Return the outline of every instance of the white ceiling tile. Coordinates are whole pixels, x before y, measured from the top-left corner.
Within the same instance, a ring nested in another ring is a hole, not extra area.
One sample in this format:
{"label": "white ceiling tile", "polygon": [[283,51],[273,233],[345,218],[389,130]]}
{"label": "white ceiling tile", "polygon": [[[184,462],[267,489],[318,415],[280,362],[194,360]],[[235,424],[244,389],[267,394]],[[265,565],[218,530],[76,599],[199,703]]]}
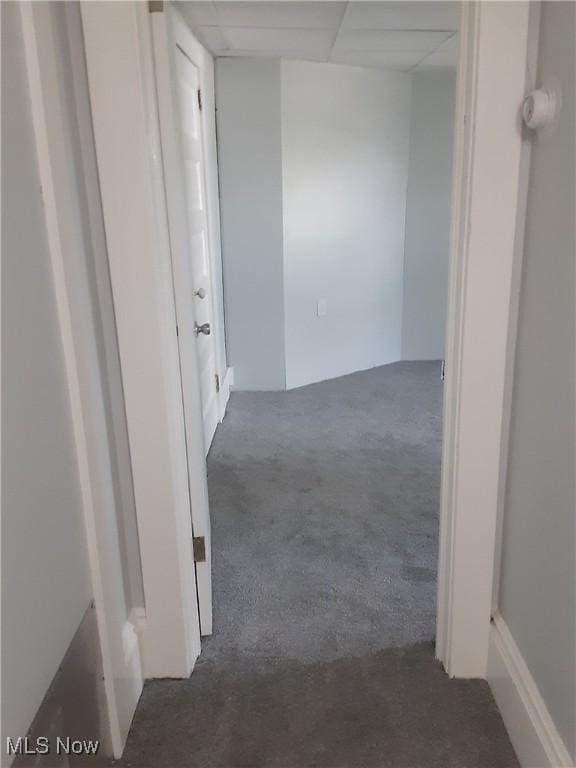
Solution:
{"label": "white ceiling tile", "polygon": [[342,26],[342,30],[351,29],[441,30],[453,31],[457,29],[458,19],[458,2],[436,2],[432,0],[423,2],[398,1],[394,2],[375,2],[360,0],[351,0],[347,7]]}
{"label": "white ceiling tile", "polygon": [[195,30],[199,39],[208,49],[214,53],[218,53],[223,50],[226,50],[229,46],[220,27],[216,26],[200,26]]}
{"label": "white ceiling tile", "polygon": [[218,19],[213,1],[209,2],[191,0],[187,1],[181,1],[177,2],[177,6],[185,18],[194,29],[203,25],[218,25]]}
{"label": "white ceiling tile", "polygon": [[345,8],[346,2],[326,2],[279,0],[268,2],[264,0],[253,2],[216,0],[215,4],[219,22],[223,26],[245,27],[323,29],[337,30]]}
{"label": "white ceiling tile", "polygon": [[294,54],[308,54],[327,58],[331,50],[334,33],[326,30],[310,29],[273,29],[230,27],[223,27],[222,30],[230,48],[248,51],[275,51]]}
{"label": "white ceiling tile", "polygon": [[[179,0],[177,4],[200,41],[217,56],[261,56],[336,62],[353,65],[401,70],[445,68],[455,66],[456,52],[454,42],[445,42],[446,37],[457,27],[457,2],[424,1],[382,2],[375,0],[350,0],[346,2],[307,0],[214,0],[210,2],[191,0]],[[339,29],[334,46],[333,41]]]}
{"label": "white ceiling tile", "polygon": [[417,70],[432,69],[438,69],[455,68],[457,64],[458,52],[458,36],[455,35],[431,53],[419,63]]}
{"label": "white ceiling tile", "polygon": [[438,31],[428,31],[424,32],[418,31],[348,30],[340,32],[334,47],[334,52],[361,51],[433,51],[453,33]]}
{"label": "white ceiling tile", "polygon": [[426,52],[400,51],[355,51],[345,53],[333,54],[330,59],[332,62],[358,66],[405,71],[412,69],[422,58],[426,56]]}

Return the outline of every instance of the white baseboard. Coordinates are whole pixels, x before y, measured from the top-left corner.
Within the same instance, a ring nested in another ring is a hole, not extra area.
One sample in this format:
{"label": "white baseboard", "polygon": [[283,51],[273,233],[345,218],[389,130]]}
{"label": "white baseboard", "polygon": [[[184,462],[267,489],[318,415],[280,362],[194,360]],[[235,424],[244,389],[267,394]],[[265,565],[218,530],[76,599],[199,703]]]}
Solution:
{"label": "white baseboard", "polygon": [[139,656],[140,651],[139,646],[139,641],[136,629],[130,618],[125,623],[122,630],[122,642],[124,661],[125,667],[130,667]]}
{"label": "white baseboard", "polygon": [[145,626],[145,612],[143,608],[134,608],[123,626],[121,635],[123,656],[123,670],[122,674],[123,684],[120,693],[117,697],[118,715],[123,743],[125,744],[132,719],[134,713],[143,689],[144,679],[142,657],[142,645]]}
{"label": "white baseboard", "polygon": [[230,395],[231,389],[234,383],[234,371],[233,367],[228,367],[222,381],[220,389],[219,398],[220,422],[223,420]]}
{"label": "white baseboard", "polygon": [[488,665],[488,680],[519,760],[523,768],[574,768],[574,763],[549,713],[545,703],[529,670],[503,618],[496,613],[491,629]]}

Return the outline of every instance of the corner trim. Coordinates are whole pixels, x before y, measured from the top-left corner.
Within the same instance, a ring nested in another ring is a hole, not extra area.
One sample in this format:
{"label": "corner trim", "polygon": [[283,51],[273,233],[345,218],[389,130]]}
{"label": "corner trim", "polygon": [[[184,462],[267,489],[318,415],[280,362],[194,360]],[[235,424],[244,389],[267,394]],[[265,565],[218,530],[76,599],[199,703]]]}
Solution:
{"label": "corner trim", "polygon": [[500,614],[496,613],[491,626],[488,665],[488,681],[519,760],[523,768],[574,768],[574,763],[552,719],[538,688],[506,623]]}
{"label": "corner trim", "polygon": [[139,678],[143,678],[140,643],[142,642],[146,619],[144,609],[140,608],[134,608],[128,617],[122,629],[122,643],[125,667],[128,667],[133,664],[139,672]]}

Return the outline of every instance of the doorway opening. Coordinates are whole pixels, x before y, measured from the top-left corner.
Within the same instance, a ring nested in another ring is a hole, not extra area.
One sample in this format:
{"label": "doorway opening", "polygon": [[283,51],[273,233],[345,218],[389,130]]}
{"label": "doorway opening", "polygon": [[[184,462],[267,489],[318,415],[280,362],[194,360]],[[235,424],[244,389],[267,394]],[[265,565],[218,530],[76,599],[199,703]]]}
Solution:
{"label": "doorway opening", "polygon": [[[446,325],[458,7],[438,5],[391,14],[386,4],[327,4],[304,7],[260,3],[249,18],[220,7],[209,25],[196,3],[179,10],[199,40],[208,46],[216,31],[231,41],[225,56],[215,49],[215,95],[226,357],[234,372],[234,395],[207,457],[214,545],[224,567],[212,570],[222,598],[214,600],[220,630],[204,647],[222,654],[274,657],[274,648],[285,648],[288,658],[332,659],[434,639],[442,410],[441,363]],[[310,21],[316,12],[316,40],[323,26],[335,28],[327,61],[314,61],[304,35],[292,32],[293,54],[260,55],[258,48]],[[197,112],[196,89],[177,86],[181,115]],[[197,166],[186,161],[187,187],[197,192]],[[236,35],[243,39],[242,55],[236,55]],[[204,287],[191,276],[195,295]],[[182,41],[174,56],[183,61]]]}
{"label": "doorway opening", "polygon": [[[233,369],[234,391],[226,415],[214,434],[202,408],[208,474],[215,620],[212,635],[205,638],[188,703],[200,718],[216,718],[220,696],[228,697],[233,724],[242,706],[257,709],[266,724],[276,708],[302,709],[301,718],[317,721],[319,707],[332,706],[365,679],[390,676],[390,696],[413,669],[443,696],[443,679],[434,663],[439,515],[442,407],[441,363],[446,321],[458,7],[436,4],[390,17],[389,4],[260,4],[244,9],[252,21],[240,18],[243,9],[216,6],[214,23],[205,22],[208,7],[182,3],[179,10],[200,42],[211,48],[219,34],[231,41],[225,55],[215,49],[215,95],[222,257],[221,269],[224,307],[227,366]],[[208,199],[200,157],[203,96],[197,75],[191,76],[198,42],[179,30],[175,35],[173,76],[189,235],[201,265],[213,265],[206,219],[198,225]],[[208,306],[206,290],[220,291],[218,281],[196,276],[194,260],[178,274],[175,300],[192,308],[188,340],[179,329],[180,363],[196,347],[201,397],[211,317],[196,314]],[[328,62],[310,61],[312,54],[249,52],[249,31],[266,46],[277,36],[304,40],[285,20],[292,13],[320,15],[315,24],[336,24]],[[342,676],[314,702],[299,698],[299,684]],[[258,743],[251,722],[240,745],[244,761]],[[222,761],[230,759],[234,725],[222,734]],[[336,708],[333,727],[341,728],[353,710]],[[471,693],[470,707],[483,707],[487,703],[480,689]],[[347,747],[358,757],[359,742],[353,737]],[[208,729],[200,750],[213,748]],[[282,756],[282,748],[275,740],[269,746]],[[270,699],[271,687],[287,688]]]}
{"label": "doorway opening", "polygon": [[[223,274],[227,351],[235,382],[227,417],[218,429],[208,459],[216,592],[216,623],[221,629],[204,647],[214,664],[245,657],[265,669],[270,660],[321,665],[428,642],[431,655],[435,635],[440,483],[442,404],[441,368],[446,320],[458,13],[458,6],[433,6],[391,15],[388,5],[375,3],[320,8],[322,24],[337,26],[327,62],[305,60],[305,54],[288,56],[235,55],[234,48],[216,58],[215,70]],[[287,24],[288,9],[263,3],[253,20],[252,45],[267,45],[265,25]],[[200,39],[211,33],[190,7],[188,17]],[[218,28],[232,40],[226,11],[219,11]]]}

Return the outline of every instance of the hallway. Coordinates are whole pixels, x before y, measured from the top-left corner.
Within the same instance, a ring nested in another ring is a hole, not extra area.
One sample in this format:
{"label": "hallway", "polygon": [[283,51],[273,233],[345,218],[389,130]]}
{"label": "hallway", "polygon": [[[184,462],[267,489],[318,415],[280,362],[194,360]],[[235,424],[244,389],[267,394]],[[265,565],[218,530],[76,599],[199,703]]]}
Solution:
{"label": "hallway", "polygon": [[285,392],[233,393],[226,419],[216,434],[208,462],[213,538],[214,636],[203,640],[203,653],[190,680],[147,682],[121,765],[142,768],[276,766],[280,768],[382,766],[480,768],[518,765],[486,682],[448,679],[433,654],[440,465],[442,388],[438,362],[394,364]]}

